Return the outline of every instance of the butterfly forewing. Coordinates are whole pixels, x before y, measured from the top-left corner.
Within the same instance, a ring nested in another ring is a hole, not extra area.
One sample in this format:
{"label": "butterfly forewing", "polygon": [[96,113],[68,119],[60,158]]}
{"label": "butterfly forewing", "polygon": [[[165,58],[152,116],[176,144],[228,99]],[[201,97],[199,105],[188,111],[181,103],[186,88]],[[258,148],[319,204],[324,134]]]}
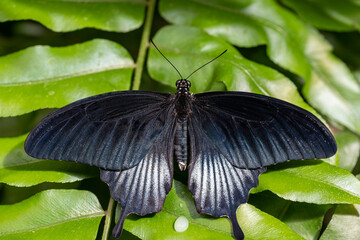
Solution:
{"label": "butterfly forewing", "polygon": [[326,158],[335,154],[336,150],[336,143],[331,133],[324,124],[311,113],[303,109],[289,103],[276,99],[256,94],[241,92],[211,92],[205,93],[195,94],[192,114],[202,132],[223,156],[233,165],[240,168],[248,168],[252,169],[270,165],[290,160],[321,158]]}
{"label": "butterfly forewing", "polygon": [[30,155],[37,158],[62,160],[73,161],[93,165],[104,169],[115,170],[128,169],[138,164],[145,156],[151,147],[164,130],[164,126],[169,120],[169,109],[173,105],[170,98],[171,94],[143,91],[128,91],[124,92],[113,92],[99,95],[78,101],[57,110],[42,120],[30,133],[25,143],[25,151]]}

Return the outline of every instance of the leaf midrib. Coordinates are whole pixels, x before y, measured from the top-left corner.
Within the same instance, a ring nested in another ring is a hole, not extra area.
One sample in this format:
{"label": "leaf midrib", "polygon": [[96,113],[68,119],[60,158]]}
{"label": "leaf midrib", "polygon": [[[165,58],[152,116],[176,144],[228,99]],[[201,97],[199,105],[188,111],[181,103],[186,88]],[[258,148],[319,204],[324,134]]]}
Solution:
{"label": "leaf midrib", "polygon": [[114,70],[127,69],[135,68],[137,64],[131,63],[132,64],[126,63],[128,64],[120,64],[112,65],[107,67],[91,69],[91,70],[82,71],[70,74],[63,75],[59,76],[36,80],[31,80],[20,82],[18,82],[0,83],[0,87],[22,86],[27,85],[25,86],[32,85],[60,81],[76,77],[78,77],[92,74]]}
{"label": "leaf midrib", "polygon": [[47,160],[45,159],[35,159],[35,160],[23,162],[18,163],[10,165],[3,166],[5,165],[0,165],[0,170],[2,169],[6,169],[19,166],[27,165],[40,162],[45,161]]}

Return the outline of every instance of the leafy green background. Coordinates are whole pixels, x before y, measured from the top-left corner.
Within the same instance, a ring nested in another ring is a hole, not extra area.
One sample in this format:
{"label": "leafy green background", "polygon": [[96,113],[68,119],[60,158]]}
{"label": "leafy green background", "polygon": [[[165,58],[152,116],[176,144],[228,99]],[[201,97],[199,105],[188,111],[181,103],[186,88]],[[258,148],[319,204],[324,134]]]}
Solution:
{"label": "leafy green background", "polygon": [[[25,154],[23,147],[25,137],[38,121],[55,109],[85,97],[116,90],[137,89],[173,92],[178,75],[149,42],[150,37],[184,76],[228,48],[228,53],[192,76],[192,92],[223,90],[247,91],[283,99],[311,111],[328,124],[335,136],[339,150],[337,155],[329,159],[288,162],[270,167],[268,171],[260,176],[260,186],[251,191],[249,202],[238,208],[237,217],[247,239],[358,239],[360,232],[360,163],[359,159],[360,147],[360,5],[359,1],[313,0],[300,1],[286,0],[148,0],[91,1],[39,0],[8,0],[0,5],[0,239],[112,239],[109,233],[120,210],[109,197],[108,187],[99,180],[98,168],[67,162],[34,159]],[[187,174],[175,169],[174,185],[165,202],[163,212],[144,217],[128,216],[121,239],[232,239],[230,222],[225,218],[218,219],[197,214],[191,195],[186,188]],[[178,216],[185,216],[189,221],[189,228],[183,233],[175,232],[173,225]]]}

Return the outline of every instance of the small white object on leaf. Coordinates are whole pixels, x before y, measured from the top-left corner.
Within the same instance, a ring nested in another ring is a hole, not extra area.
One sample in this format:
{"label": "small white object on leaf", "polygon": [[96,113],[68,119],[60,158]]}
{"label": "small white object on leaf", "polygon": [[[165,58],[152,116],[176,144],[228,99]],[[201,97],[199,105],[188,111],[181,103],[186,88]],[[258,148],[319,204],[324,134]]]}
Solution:
{"label": "small white object on leaf", "polygon": [[186,231],[189,225],[189,223],[186,217],[182,216],[181,216],[177,218],[174,224],[174,228],[176,232],[182,232]]}

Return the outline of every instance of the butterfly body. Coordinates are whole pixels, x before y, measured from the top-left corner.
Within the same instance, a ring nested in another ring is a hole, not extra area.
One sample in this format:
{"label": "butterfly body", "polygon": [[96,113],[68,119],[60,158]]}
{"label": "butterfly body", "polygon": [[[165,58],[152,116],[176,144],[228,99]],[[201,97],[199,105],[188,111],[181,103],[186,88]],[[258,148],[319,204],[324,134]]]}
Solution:
{"label": "butterfly body", "polygon": [[190,92],[191,82],[185,79],[180,79],[176,81],[177,91],[174,96],[175,112],[177,119],[175,137],[174,147],[175,151],[174,153],[180,170],[183,171],[187,168],[188,151],[188,123],[187,119],[191,113],[191,105],[193,100],[194,100],[193,96]]}

